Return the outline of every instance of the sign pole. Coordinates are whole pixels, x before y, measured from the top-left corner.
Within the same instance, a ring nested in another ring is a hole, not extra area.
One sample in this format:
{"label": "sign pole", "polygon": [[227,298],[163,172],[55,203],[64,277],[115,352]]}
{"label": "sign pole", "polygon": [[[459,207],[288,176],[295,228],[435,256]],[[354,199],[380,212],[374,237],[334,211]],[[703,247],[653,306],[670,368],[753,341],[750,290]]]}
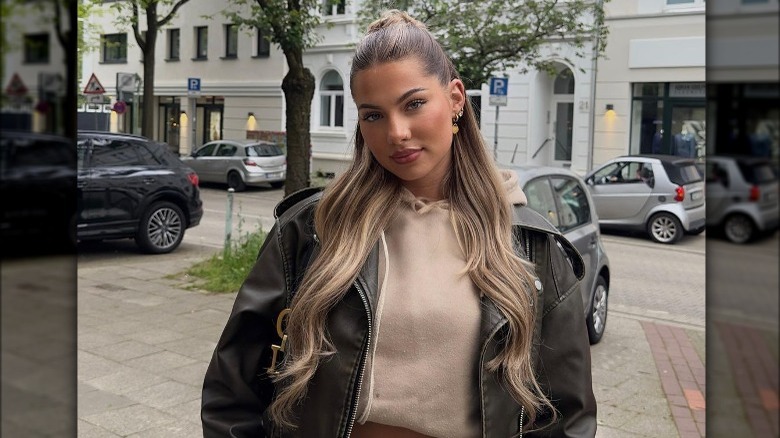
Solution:
{"label": "sign pole", "polygon": [[191,95],[189,99],[190,115],[191,113],[190,122],[190,129],[191,127],[190,140],[191,145],[190,148],[190,154],[196,150],[196,97]]}
{"label": "sign pole", "polygon": [[496,105],[495,121],[494,130],[494,159],[497,163],[497,158],[498,138],[498,127],[499,127],[498,123],[500,106]]}

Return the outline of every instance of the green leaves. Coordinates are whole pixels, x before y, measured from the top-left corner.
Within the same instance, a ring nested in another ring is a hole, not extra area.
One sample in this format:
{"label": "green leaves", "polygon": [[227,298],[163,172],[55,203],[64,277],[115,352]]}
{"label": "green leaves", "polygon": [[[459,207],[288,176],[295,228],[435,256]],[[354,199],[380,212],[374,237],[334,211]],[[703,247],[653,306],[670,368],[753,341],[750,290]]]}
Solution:
{"label": "green leaves", "polygon": [[607,30],[603,25],[604,19],[603,4],[597,1],[571,0],[405,0],[365,0],[359,14],[362,30],[385,10],[392,8],[408,11],[416,18],[424,22],[450,55],[468,88],[478,88],[492,77],[517,68],[521,73],[533,69],[551,72],[554,61],[567,59],[563,51],[556,52],[553,43],[565,44],[573,49],[574,56],[581,58],[593,56],[592,43],[597,45],[597,53],[602,53],[606,44]]}

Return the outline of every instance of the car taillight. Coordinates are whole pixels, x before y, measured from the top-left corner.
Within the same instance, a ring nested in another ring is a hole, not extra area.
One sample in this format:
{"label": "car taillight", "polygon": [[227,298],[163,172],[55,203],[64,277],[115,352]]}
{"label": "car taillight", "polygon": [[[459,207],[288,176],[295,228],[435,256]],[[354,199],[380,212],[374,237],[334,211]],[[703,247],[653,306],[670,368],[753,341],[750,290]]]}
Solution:
{"label": "car taillight", "polygon": [[198,175],[194,172],[188,174],[188,178],[192,185],[197,186],[199,185],[199,179]]}
{"label": "car taillight", "polygon": [[684,187],[680,186],[679,185],[676,189],[675,201],[679,202],[683,202],[685,198],[685,191]]}
{"label": "car taillight", "polygon": [[752,185],[750,189],[749,200],[755,202],[760,200],[761,195],[759,186],[755,185]]}
{"label": "car taillight", "polygon": [[249,159],[244,159],[243,161],[245,165],[250,166],[257,166],[257,163]]}

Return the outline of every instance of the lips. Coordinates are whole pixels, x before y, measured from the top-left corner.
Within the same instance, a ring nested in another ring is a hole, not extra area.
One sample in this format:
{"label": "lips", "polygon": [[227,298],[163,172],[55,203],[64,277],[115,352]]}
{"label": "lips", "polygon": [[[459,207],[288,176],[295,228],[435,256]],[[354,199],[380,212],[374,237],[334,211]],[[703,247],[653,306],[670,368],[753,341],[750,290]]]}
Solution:
{"label": "lips", "polygon": [[399,151],[395,152],[389,157],[399,164],[405,164],[410,163],[416,160],[420,156],[422,149],[404,149]]}

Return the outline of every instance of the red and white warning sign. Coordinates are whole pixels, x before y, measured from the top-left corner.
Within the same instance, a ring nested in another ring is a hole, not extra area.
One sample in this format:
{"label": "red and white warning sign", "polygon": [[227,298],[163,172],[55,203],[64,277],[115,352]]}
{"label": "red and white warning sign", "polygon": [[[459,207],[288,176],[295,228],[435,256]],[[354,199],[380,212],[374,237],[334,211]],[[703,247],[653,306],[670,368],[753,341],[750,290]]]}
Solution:
{"label": "red and white warning sign", "polygon": [[14,73],[7,86],[5,89],[5,93],[10,96],[23,96],[28,93],[28,89],[25,85],[20,77],[17,73]]}
{"label": "red and white warning sign", "polygon": [[105,89],[99,81],[94,73],[93,73],[90,78],[83,91],[84,94],[105,94]]}

